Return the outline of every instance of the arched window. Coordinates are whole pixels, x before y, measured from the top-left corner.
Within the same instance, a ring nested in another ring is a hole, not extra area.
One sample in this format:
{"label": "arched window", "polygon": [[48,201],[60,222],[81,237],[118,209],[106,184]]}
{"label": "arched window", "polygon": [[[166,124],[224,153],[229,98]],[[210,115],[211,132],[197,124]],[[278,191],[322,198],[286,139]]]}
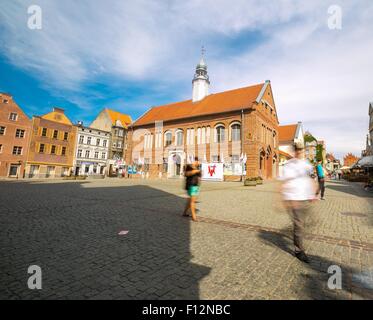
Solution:
{"label": "arched window", "polygon": [[197,131],[197,144],[200,144],[201,142],[201,128],[198,128]]}
{"label": "arched window", "polygon": [[230,131],[231,129],[230,136],[230,140],[233,141],[240,141],[241,139],[241,124],[239,122],[235,122],[230,125]]}
{"label": "arched window", "polygon": [[215,142],[217,143],[221,143],[225,141],[225,128],[223,124],[220,124],[215,127]]}
{"label": "arched window", "polygon": [[176,145],[178,146],[182,146],[183,144],[183,131],[179,129],[179,130],[176,131]]}
{"label": "arched window", "polygon": [[168,130],[165,134],[165,145],[166,147],[172,144],[172,133],[169,131]]}
{"label": "arched window", "polygon": [[206,143],[210,143],[210,127],[209,125],[206,129]]}

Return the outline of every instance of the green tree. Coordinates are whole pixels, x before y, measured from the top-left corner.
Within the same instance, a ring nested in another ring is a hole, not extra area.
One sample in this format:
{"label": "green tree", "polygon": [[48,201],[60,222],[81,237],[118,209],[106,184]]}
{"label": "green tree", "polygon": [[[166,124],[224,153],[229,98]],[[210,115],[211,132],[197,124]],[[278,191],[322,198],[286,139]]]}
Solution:
{"label": "green tree", "polygon": [[317,142],[317,139],[313,136],[310,134],[305,134],[304,137],[304,142],[306,143],[310,143],[314,141]]}
{"label": "green tree", "polygon": [[322,161],[323,163],[323,155],[324,149],[322,144],[317,144],[316,149],[316,157],[317,161]]}

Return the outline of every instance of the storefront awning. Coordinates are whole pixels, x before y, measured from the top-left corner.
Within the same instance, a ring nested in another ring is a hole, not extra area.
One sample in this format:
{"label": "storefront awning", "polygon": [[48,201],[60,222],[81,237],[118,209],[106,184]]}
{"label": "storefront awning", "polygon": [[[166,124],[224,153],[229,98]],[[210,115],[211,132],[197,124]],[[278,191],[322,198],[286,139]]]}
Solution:
{"label": "storefront awning", "polygon": [[351,167],[354,168],[360,168],[358,167],[364,168],[373,167],[373,156],[366,156],[361,159],[355,164]]}

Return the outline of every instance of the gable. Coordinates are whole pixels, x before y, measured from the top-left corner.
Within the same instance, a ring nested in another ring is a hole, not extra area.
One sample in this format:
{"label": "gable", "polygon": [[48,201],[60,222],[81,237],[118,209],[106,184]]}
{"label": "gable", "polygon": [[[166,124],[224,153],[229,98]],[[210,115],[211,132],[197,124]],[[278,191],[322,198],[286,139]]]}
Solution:
{"label": "gable", "polygon": [[64,113],[55,111],[53,111],[49,113],[42,116],[40,117],[43,119],[44,119],[68,125],[72,125],[72,123],[67,117]]}
{"label": "gable", "polygon": [[30,119],[16,102],[10,97],[9,98],[8,103],[6,103],[0,100],[0,117],[5,120],[9,120],[9,114],[13,112],[17,113],[19,122],[20,121],[25,121],[30,123],[31,125],[31,121]]}
{"label": "gable", "polygon": [[[266,81],[261,91],[256,100],[256,102],[259,106],[264,103],[265,106],[264,109],[259,107],[259,110],[267,116],[269,115],[272,119],[274,118],[276,121],[278,125],[278,122],[279,124],[277,111],[273,95],[273,93],[270,81]],[[265,111],[266,107],[273,111],[269,114]]]}
{"label": "gable", "polygon": [[112,127],[112,122],[110,118],[108,112],[107,114],[106,109],[105,109],[101,111],[89,126],[90,127],[96,129],[107,131],[111,131]]}
{"label": "gable", "polygon": [[105,109],[105,111],[108,115],[111,121],[112,125],[119,126],[125,128],[127,128],[129,124],[130,125],[132,121],[131,117],[125,114],[118,112],[114,110],[109,109]]}

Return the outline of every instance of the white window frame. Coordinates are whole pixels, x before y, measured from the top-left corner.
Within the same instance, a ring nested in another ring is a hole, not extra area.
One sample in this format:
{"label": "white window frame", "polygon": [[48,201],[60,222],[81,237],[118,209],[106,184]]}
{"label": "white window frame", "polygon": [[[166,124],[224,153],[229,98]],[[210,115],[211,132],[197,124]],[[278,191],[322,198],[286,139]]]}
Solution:
{"label": "white window frame", "polygon": [[[217,143],[223,143],[225,141],[226,137],[226,129],[224,124],[217,124],[214,128],[214,142]],[[218,130],[219,128],[223,128],[224,130],[224,139],[220,141],[218,141]]]}
{"label": "white window frame", "polygon": [[[236,142],[241,141],[242,137],[241,136],[241,123],[239,121],[235,121],[231,123],[229,127],[229,141]],[[234,126],[237,125],[239,126],[239,131],[240,139],[238,140],[233,140],[233,126]]]}
{"label": "white window frame", "polygon": [[[176,146],[183,146],[184,142],[184,133],[182,129],[178,129],[177,131],[176,129],[175,136],[175,142]],[[181,143],[178,142],[180,142],[179,140],[179,136],[181,136]]]}
{"label": "white window frame", "polygon": [[164,146],[166,147],[168,146],[167,143],[168,139],[167,141],[167,135],[171,134],[169,135],[171,135],[171,139],[170,141],[171,143],[169,145],[172,145],[172,132],[169,130],[170,131],[166,131],[164,134],[165,139],[164,140]]}
{"label": "white window frame", "polygon": [[[10,112],[9,116],[9,120],[12,121],[17,121],[18,119],[18,114],[15,112]],[[12,115],[15,115],[15,118],[12,117]]]}

